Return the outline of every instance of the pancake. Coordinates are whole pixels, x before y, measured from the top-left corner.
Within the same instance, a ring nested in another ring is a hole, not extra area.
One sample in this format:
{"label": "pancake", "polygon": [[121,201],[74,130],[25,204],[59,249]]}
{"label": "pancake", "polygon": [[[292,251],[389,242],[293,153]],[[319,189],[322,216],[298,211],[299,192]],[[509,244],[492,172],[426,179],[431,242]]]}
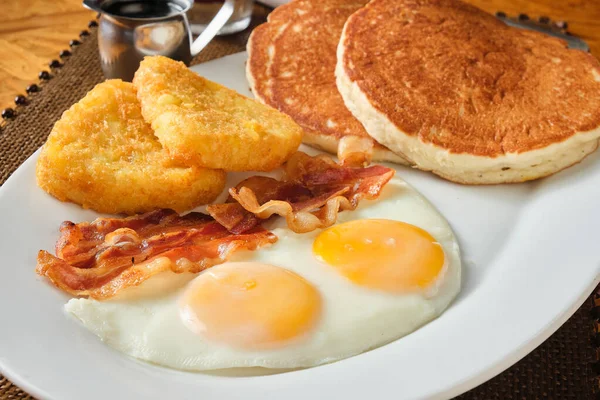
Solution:
{"label": "pancake", "polygon": [[418,168],[431,171],[449,180],[470,184],[480,184],[527,181],[550,175],[579,161],[597,148],[600,134],[600,65],[594,57],[582,51],[568,49],[564,41],[535,32],[511,28],[492,16],[472,6],[453,0],[374,0],[347,19],[338,48],[337,85],[347,107],[377,141],[412,160]]}
{"label": "pancake", "polygon": [[41,150],[36,167],[37,184],[44,190],[62,201],[69,201],[102,213],[119,214],[134,214],[161,208],[168,208],[182,212],[213,201],[224,189],[226,176],[225,171],[193,167],[186,167],[174,164],[155,136],[150,126],[144,121],[133,84],[118,80],[107,80],[93,88],[86,96],[64,113],[53,129]]}
{"label": "pancake", "polygon": [[[274,10],[268,17],[268,22],[256,28],[252,33],[247,46],[248,54],[247,77],[255,97],[264,103],[270,105],[291,116],[305,131],[303,141],[308,144],[335,154],[341,138],[349,135],[369,138],[361,123],[354,118],[346,108],[335,84],[336,49],[343,26],[348,16],[366,4],[368,0],[328,0],[322,1],[295,0]],[[407,161],[375,142],[373,158],[380,161],[391,161],[403,164]]]}
{"label": "pancake", "polygon": [[144,119],[150,123],[157,138],[173,159],[185,165],[233,171],[271,171],[281,166],[299,147],[303,133],[301,128],[287,115],[198,75],[189,69],[184,64],[162,56],[144,57],[134,77],[133,83],[136,88]]}

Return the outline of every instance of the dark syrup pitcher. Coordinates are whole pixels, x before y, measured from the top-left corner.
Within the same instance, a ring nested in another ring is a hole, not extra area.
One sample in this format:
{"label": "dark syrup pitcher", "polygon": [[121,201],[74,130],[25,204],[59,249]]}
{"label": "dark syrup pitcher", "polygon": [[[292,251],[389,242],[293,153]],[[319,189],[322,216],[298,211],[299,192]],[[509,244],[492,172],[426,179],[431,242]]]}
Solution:
{"label": "dark syrup pitcher", "polygon": [[199,53],[214,36],[226,23],[234,11],[233,0],[227,0],[218,14],[203,33],[192,43],[191,32],[186,13],[193,7],[193,0],[152,0],[148,1],[134,0],[84,0],[83,5],[90,9],[100,13],[98,28],[98,42],[102,69],[106,78],[111,79],[116,78],[131,81],[142,60],[146,56],[162,55],[189,64],[193,56]]}
{"label": "dark syrup pitcher", "polygon": [[183,10],[181,5],[171,1],[112,1],[105,4],[103,3],[101,7],[105,13],[118,17],[135,18],[160,18],[167,17],[181,13]]}

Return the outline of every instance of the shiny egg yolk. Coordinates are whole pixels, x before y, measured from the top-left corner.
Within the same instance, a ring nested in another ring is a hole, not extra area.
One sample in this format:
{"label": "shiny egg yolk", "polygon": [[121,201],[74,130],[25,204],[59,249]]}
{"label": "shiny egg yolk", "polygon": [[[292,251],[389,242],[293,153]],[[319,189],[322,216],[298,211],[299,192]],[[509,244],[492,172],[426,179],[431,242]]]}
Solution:
{"label": "shiny egg yolk", "polygon": [[413,292],[425,289],[434,283],[444,268],[444,253],[440,244],[427,232],[420,228],[404,222],[380,219],[365,219],[352,221],[333,226],[320,233],[313,243],[313,251],[317,258],[333,267],[342,275],[357,285],[393,293]]}
{"label": "shiny egg yolk", "polygon": [[312,330],[319,319],[321,311],[321,298],[319,292],[306,280],[293,272],[272,265],[249,262],[238,262],[225,264],[211,268],[200,275],[187,287],[179,301],[180,316],[188,329],[211,340],[242,349],[259,349],[280,347],[295,339],[301,338]]}

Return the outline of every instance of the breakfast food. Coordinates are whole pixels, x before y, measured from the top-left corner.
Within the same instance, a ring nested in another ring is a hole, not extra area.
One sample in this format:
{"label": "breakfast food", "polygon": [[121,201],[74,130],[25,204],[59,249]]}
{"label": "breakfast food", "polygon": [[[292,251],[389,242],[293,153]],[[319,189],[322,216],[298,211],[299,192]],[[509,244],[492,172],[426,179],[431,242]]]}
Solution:
{"label": "breakfast food", "polygon": [[240,235],[231,234],[224,227],[207,215],[194,212],[181,216],[171,210],[158,210],[141,215],[124,218],[99,218],[90,223],[75,224],[68,221],[63,223],[60,229],[61,236],[56,245],[56,257],[43,250],[38,253],[37,273],[48,278],[54,285],[72,295],[104,300],[113,297],[128,288],[137,286],[149,279],[165,272],[194,274],[227,260],[230,255],[242,249],[251,250],[274,243],[277,239],[274,235],[258,226]]}
{"label": "breakfast food", "polygon": [[133,82],[137,89],[143,116],[151,125],[160,142],[169,153],[172,158],[187,165],[194,165],[230,171],[269,171],[278,167],[296,151],[301,142],[302,129],[288,116],[197,75],[182,63],[161,56],[145,57],[136,73]]}
{"label": "breakfast food", "polygon": [[124,213],[129,214],[148,211],[158,208],[169,208],[182,211],[213,201],[225,186],[225,172],[193,166],[182,166],[173,163],[156,139],[149,125],[143,120],[133,84],[111,79],[98,85],[81,100],[66,111],[54,127],[39,156],[36,170],[38,186],[62,201],[70,201],[103,213]]}
{"label": "breakfast food", "polygon": [[565,42],[540,33],[512,28],[473,6],[455,0],[374,0],[347,19],[338,49],[337,85],[347,107],[376,140],[413,161],[418,168],[431,171],[447,179],[461,183],[478,184],[527,181],[550,175],[579,161],[597,148],[600,135],[600,64],[593,56],[582,51],[568,49]]}
{"label": "breakfast food", "polygon": [[[42,249],[38,254],[37,273],[47,278],[57,287],[69,294],[103,300],[117,295],[128,288],[137,286],[156,275],[165,272],[196,273],[227,260],[230,255],[242,249],[253,250],[276,242],[276,236],[260,227],[263,220],[275,214],[285,216],[290,229],[296,232],[306,232],[332,225],[338,219],[338,211],[355,209],[362,198],[375,200],[394,174],[394,170],[381,166],[351,168],[339,166],[326,156],[314,157],[298,152],[287,163],[284,182],[266,176],[255,176],[245,179],[229,191],[232,195],[227,203],[207,206],[210,215],[194,212],[181,216],[172,210],[164,209],[125,218],[99,218],[92,222],[75,224],[66,220],[60,227],[60,237],[55,246],[56,257]],[[261,205],[256,205],[258,195]]]}
{"label": "breakfast food", "polygon": [[[121,218],[99,218],[89,223],[63,222],[54,255],[44,250],[39,251],[36,272],[71,297],[64,309],[107,344],[125,354],[166,367],[195,371],[240,367],[292,368],[310,367],[346,358],[388,343],[411,332],[443,313],[460,289],[461,264],[458,246],[452,230],[436,210],[389,167],[369,164],[372,158],[390,153],[363,133],[334,135],[339,162],[324,155],[311,156],[297,151],[303,130],[287,116],[196,75],[180,63],[161,57],[146,57],[131,84],[111,80],[96,87],[58,122],[38,164],[38,178],[48,164],[57,169],[57,160],[47,164],[48,153],[77,154],[77,161],[60,159],[67,171],[85,169],[88,186],[81,189],[82,195],[121,206],[120,210],[152,209],[147,213]],[[239,182],[231,188],[226,203],[207,205],[207,214],[192,212],[184,215],[143,199],[158,184],[174,198],[197,196],[189,182],[170,182],[170,169],[218,174],[222,181],[226,171],[272,170],[284,167],[266,176],[230,175]],[[340,23],[339,14],[349,13],[341,3],[328,0],[333,18]],[[93,196],[95,186],[108,187],[122,199]],[[130,183],[131,197],[115,190],[114,186]],[[109,171],[98,175],[84,168]],[[87,136],[75,137],[75,132],[92,132]]]}
{"label": "breakfast food", "polygon": [[302,152],[296,152],[285,165],[283,180],[262,176],[253,176],[242,181],[235,187],[229,189],[230,196],[227,203],[208,205],[206,210],[232,233],[242,233],[259,225],[261,220],[269,218],[274,215],[285,217],[289,228],[296,233],[307,232],[330,226],[337,221],[339,211],[354,210],[362,199],[374,200],[378,198],[383,188],[395,174],[393,169],[379,165],[354,168],[337,164],[328,156],[318,156],[312,157]]}
{"label": "breakfast food", "polygon": [[[240,252],[229,262],[214,266],[197,275],[167,273],[147,280],[126,297],[118,296],[107,301],[81,298],[70,300],[64,308],[102,340],[122,353],[163,366],[192,371],[237,367],[297,368],[313,366],[349,357],[388,343],[409,333],[441,314],[460,290],[460,257],[455,237],[444,218],[421,196],[399,178],[393,178],[377,201],[363,201],[355,210],[339,213],[339,223],[327,229],[301,234],[292,232],[283,218],[270,220],[267,227],[279,238],[276,243],[252,252]],[[161,282],[175,277],[180,279],[166,289]]]}
{"label": "breakfast food", "polygon": [[345,166],[366,166],[370,164],[373,158],[373,154],[375,142],[369,138],[357,136],[345,136],[340,139],[338,143],[337,156],[341,164]]}
{"label": "breakfast food", "polygon": [[[360,122],[356,120],[346,108],[336,86],[334,73],[336,62],[336,49],[345,20],[355,11],[366,4],[367,0],[324,0],[296,0],[279,7],[269,15],[268,22],[254,29],[247,44],[248,57],[247,68],[247,76],[252,90],[257,99],[289,115],[305,130],[303,142],[336,155],[340,138],[350,136],[369,137]],[[391,161],[403,164],[409,163],[402,157],[393,153],[380,144],[375,143],[374,160]]]}

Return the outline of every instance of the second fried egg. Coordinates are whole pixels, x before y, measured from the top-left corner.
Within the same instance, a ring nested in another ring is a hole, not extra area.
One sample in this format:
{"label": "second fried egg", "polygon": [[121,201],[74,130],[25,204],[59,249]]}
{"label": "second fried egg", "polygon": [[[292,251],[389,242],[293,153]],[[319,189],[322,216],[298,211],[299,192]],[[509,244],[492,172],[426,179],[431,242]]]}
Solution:
{"label": "second fried egg", "polygon": [[[112,347],[133,357],[172,368],[195,371],[239,367],[295,368],[314,366],[346,358],[391,342],[413,331],[442,313],[460,290],[461,264],[457,242],[447,222],[423,197],[399,178],[393,178],[377,201],[363,201],[356,210],[341,213],[337,224],[327,229],[301,234],[292,233],[281,218],[269,227],[280,239],[270,248],[240,254],[231,262],[211,268],[196,276],[179,276],[177,284],[119,298],[102,302],[86,299],[71,299],[65,309],[75,316],[91,331]],[[161,279],[156,278],[146,283],[156,285]],[[163,280],[173,280],[170,272]]]}

